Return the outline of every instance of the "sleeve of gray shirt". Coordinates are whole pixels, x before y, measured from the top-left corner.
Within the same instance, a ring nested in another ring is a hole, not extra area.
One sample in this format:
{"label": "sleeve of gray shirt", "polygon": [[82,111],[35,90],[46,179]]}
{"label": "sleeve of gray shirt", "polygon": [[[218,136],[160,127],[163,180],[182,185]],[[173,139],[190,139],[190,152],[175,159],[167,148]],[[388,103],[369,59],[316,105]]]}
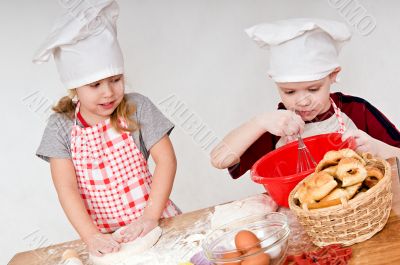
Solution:
{"label": "sleeve of gray shirt", "polygon": [[64,115],[63,114],[53,113],[49,118],[48,122],[44,131],[42,139],[40,144],[36,152],[36,155],[49,163],[50,158],[71,158],[70,141],[70,134],[72,127],[73,121]]}
{"label": "sleeve of gray shirt", "polygon": [[173,122],[172,124],[155,105],[150,99],[140,94],[136,93],[131,93],[133,94],[128,94],[128,99],[132,99],[136,105],[137,110],[136,115],[140,128],[140,133],[147,151],[148,151],[159,141],[166,135],[170,134],[174,127]]}

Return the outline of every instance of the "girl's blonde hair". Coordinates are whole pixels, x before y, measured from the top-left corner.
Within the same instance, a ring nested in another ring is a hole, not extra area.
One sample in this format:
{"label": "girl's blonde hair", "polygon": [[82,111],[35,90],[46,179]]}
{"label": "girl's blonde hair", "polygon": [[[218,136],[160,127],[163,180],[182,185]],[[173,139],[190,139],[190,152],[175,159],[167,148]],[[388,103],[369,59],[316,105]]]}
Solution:
{"label": "girl's blonde hair", "polygon": [[[140,128],[139,127],[138,123],[130,117],[136,112],[136,106],[132,103],[128,101],[126,95],[125,95],[122,100],[118,106],[113,112],[110,117],[110,122],[112,127],[116,129],[118,132],[127,131],[132,132]],[[73,120],[75,112],[76,104],[73,99],[76,95],[76,89],[69,89],[69,95],[62,97],[52,109],[54,112],[66,115]],[[119,122],[119,118],[122,118],[127,124],[127,128],[123,127],[121,123]]]}

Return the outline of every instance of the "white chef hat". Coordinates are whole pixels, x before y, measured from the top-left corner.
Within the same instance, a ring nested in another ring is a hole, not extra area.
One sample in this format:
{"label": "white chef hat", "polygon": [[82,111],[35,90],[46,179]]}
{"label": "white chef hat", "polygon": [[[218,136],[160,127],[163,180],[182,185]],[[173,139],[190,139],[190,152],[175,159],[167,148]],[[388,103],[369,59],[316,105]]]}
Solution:
{"label": "white chef hat", "polygon": [[81,0],[78,5],[72,8],[57,21],[51,33],[41,47],[34,57],[33,62],[38,63],[47,62],[52,53],[62,82],[68,89],[79,87],[114,75],[122,74],[124,70],[123,56],[117,38],[116,22],[119,12],[118,6],[115,1],[107,0]]}
{"label": "white chef hat", "polygon": [[306,18],[297,18],[256,25],[246,30],[246,33],[261,47],[269,48],[270,52],[270,63],[268,73],[271,78],[276,82],[297,82],[318,80],[327,76],[339,65],[338,60],[338,55],[343,44],[351,38],[351,33],[348,27],[344,24],[336,21]]}

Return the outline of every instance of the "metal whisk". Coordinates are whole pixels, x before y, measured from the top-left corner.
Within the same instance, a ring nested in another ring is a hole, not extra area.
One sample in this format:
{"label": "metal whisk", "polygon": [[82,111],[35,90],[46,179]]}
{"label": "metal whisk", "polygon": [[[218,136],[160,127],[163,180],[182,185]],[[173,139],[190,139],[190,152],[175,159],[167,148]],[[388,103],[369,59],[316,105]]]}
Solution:
{"label": "metal whisk", "polygon": [[297,173],[300,173],[304,171],[307,171],[316,167],[317,164],[309,151],[302,138],[299,132],[297,136],[298,140],[298,152],[297,169]]}

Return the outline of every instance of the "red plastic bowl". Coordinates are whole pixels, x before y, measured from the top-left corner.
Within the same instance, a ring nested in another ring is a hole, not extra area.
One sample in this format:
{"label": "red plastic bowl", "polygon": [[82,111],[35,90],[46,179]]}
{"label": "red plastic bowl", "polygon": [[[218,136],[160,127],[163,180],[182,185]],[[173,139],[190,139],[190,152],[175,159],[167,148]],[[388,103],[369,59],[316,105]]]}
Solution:
{"label": "red plastic bowl", "polygon": [[[288,197],[293,188],[303,179],[314,171],[314,169],[297,174],[296,171],[298,151],[298,145],[297,140],[268,153],[258,160],[253,166],[251,170],[251,177],[254,182],[262,184],[270,195],[278,205],[288,207]],[[341,139],[341,134],[336,133],[317,135],[306,138],[303,139],[311,154],[317,163],[321,160],[326,152],[332,150],[339,150],[345,148],[355,149],[355,143],[353,139],[347,139],[344,143]]]}

